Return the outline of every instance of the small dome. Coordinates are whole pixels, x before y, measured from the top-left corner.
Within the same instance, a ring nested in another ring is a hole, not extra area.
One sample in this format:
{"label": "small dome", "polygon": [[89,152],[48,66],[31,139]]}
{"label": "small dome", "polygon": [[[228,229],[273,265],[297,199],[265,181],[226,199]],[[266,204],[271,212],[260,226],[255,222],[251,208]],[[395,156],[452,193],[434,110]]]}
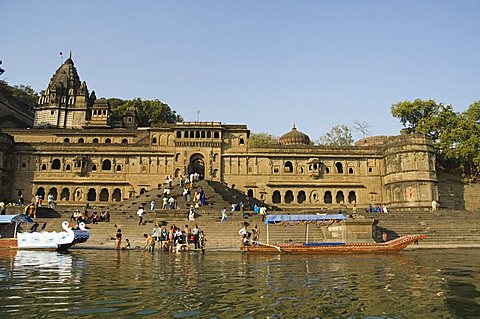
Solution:
{"label": "small dome", "polygon": [[294,124],[293,127],[291,131],[285,134],[280,137],[279,142],[282,145],[308,145],[310,144],[310,140],[309,136],[304,133],[297,130]]}

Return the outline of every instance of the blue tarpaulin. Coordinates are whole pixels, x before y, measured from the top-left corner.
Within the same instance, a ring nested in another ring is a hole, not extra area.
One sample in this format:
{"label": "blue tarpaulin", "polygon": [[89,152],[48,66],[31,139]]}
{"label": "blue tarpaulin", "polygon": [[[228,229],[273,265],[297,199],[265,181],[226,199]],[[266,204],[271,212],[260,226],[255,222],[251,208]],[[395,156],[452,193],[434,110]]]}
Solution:
{"label": "blue tarpaulin", "polygon": [[20,222],[33,222],[33,220],[29,217],[25,215],[21,214],[19,215],[0,215],[0,223],[2,224],[6,224],[17,221]]}
{"label": "blue tarpaulin", "polygon": [[327,214],[323,215],[311,214],[306,215],[268,215],[265,220],[265,224],[272,224],[284,222],[309,222],[322,221],[337,220],[335,221],[347,220],[346,216],[342,214]]}

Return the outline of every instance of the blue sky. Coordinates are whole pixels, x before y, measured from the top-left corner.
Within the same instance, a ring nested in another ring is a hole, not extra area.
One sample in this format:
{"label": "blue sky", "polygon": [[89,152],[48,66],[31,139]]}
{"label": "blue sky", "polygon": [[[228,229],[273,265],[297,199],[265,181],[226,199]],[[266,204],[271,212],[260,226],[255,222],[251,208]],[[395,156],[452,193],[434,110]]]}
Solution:
{"label": "blue sky", "polygon": [[12,84],[26,83],[38,91],[44,89],[60,62],[59,52],[71,51],[81,78],[101,97],[159,99],[167,103],[187,120],[195,120],[200,109],[200,120],[248,125],[253,132],[268,132],[278,136],[290,130],[293,122],[314,141],[337,124],[352,125],[354,120],[370,123],[372,136],[397,134],[401,128],[399,121],[390,115],[390,105],[399,101],[420,98],[451,104],[459,112],[480,97],[480,1],[280,1],[32,1],[0,0],[2,27],[0,58],[6,71],[1,77]]}

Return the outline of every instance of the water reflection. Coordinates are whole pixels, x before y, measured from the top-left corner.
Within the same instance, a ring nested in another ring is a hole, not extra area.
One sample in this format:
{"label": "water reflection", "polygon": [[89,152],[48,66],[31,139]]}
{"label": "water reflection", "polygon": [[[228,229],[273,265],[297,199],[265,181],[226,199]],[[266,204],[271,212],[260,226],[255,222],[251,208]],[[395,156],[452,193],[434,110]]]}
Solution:
{"label": "water reflection", "polygon": [[193,317],[197,318],[224,317],[278,318],[345,317],[358,318],[370,317],[395,318],[477,318],[480,312],[479,267],[480,257],[476,250],[469,252],[448,251],[408,252],[397,255],[291,256],[283,255],[255,256],[232,253],[209,252],[204,255],[196,253],[168,254],[131,251],[76,251],[65,255],[48,252],[19,252],[15,255],[0,255],[0,317],[18,315],[34,317],[51,316],[58,317],[69,316],[113,318],[128,316],[164,315],[178,318]]}

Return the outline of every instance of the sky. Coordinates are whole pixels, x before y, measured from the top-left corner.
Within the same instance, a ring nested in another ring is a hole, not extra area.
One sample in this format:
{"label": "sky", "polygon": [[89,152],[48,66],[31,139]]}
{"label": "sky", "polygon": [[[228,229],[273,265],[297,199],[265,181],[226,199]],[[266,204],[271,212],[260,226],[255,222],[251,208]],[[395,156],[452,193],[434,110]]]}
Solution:
{"label": "sky", "polygon": [[[5,73],[0,78],[12,84],[26,84],[38,91],[45,89],[51,76],[61,63],[60,51],[66,57],[70,50],[80,76],[99,97],[158,99],[166,103],[187,121],[196,121],[197,115],[201,121],[220,121],[227,124],[246,124],[252,132],[264,132],[279,136],[289,131],[294,123],[298,129],[316,140],[336,125],[353,126],[354,121],[368,123],[371,135],[396,135],[402,127],[398,119],[391,117],[390,105],[404,100],[431,99],[453,106],[454,110],[461,111],[480,98],[480,1],[464,0],[383,1],[257,0],[229,1],[106,1],[44,1],[0,0],[1,23],[0,56]],[[361,134],[354,133],[354,139],[362,138]]]}

